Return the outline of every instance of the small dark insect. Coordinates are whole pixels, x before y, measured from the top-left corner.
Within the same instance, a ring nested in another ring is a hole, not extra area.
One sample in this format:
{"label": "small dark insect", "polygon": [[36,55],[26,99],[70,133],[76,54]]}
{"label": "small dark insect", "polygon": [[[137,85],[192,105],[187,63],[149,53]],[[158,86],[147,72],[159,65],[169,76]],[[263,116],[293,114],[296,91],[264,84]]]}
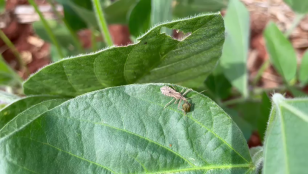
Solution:
{"label": "small dark insect", "polygon": [[191,107],[191,104],[188,102],[186,100],[182,106],[183,111],[185,114],[190,111]]}
{"label": "small dark insect", "polygon": [[147,42],[144,42],[144,44],[147,44]]}

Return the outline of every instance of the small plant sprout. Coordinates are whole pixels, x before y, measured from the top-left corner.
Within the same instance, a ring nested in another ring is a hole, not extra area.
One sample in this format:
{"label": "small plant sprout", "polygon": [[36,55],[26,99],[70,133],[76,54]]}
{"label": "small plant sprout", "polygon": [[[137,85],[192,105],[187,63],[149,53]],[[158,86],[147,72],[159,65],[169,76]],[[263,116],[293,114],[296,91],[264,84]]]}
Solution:
{"label": "small plant sprout", "polygon": [[[174,89],[168,86],[164,86],[160,88],[162,94],[166,96],[172,97],[175,99],[173,99],[168,103],[166,104],[164,108],[166,108],[168,106],[175,100],[174,104],[176,104],[178,101],[178,109],[183,111],[186,115],[186,112],[185,109],[188,109],[190,110],[190,105],[187,101],[187,98],[186,100],[185,96],[188,92],[192,91],[192,89],[188,89],[184,92],[185,89],[183,88],[181,92],[178,92]],[[187,103],[185,106],[186,108],[184,109],[184,110],[180,108],[181,101],[182,101],[186,102],[183,104]],[[187,106],[188,103],[189,106]]]}

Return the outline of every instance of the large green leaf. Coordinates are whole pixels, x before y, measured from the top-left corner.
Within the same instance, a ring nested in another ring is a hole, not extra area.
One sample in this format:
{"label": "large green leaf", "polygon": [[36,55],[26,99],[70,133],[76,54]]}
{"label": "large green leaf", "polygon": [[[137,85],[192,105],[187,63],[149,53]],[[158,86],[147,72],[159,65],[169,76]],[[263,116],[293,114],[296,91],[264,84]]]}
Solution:
{"label": "large green leaf", "polygon": [[[185,115],[182,111],[178,110],[176,103],[164,109],[164,105],[169,102],[171,98],[161,94],[160,89],[165,84],[146,84],[144,85],[131,85],[104,89],[77,97],[62,104],[36,118],[22,127],[18,127],[18,131],[11,131],[10,136],[0,139],[0,173],[42,173],[165,173],[216,173],[237,174],[253,172],[255,168],[250,156],[246,142],[240,130],[232,120],[218,105],[202,94],[192,91],[187,96],[193,105],[192,110]],[[175,90],[180,91],[182,87],[177,86]]]}
{"label": "large green leaf", "polygon": [[12,135],[26,126],[30,123],[32,122],[44,113],[53,108],[56,106],[57,106],[66,101],[68,99],[54,99],[50,100],[47,100],[32,106],[23,111],[18,114],[3,126],[0,130],[0,140]]}
{"label": "large green leaf", "polygon": [[308,82],[308,49],[303,56],[302,59],[302,60],[299,71],[299,79],[302,84],[307,84]]}
{"label": "large green leaf", "polygon": [[265,139],[264,154],[264,161],[263,174],[296,174],[307,173],[307,167],[308,163],[307,159],[308,153],[307,146],[308,148],[308,140],[307,136],[308,128],[308,98],[302,98],[288,99],[284,98],[281,94],[274,94],[272,100],[273,98],[273,106],[268,127],[266,133]]}
{"label": "large green leaf", "polygon": [[173,15],[177,17],[181,17],[192,16],[201,13],[207,12],[220,11],[228,5],[228,0],[175,0],[174,3]]}
{"label": "large green leaf", "polygon": [[5,85],[11,86],[15,86],[21,83],[22,80],[21,79],[15,71],[6,63],[1,55],[0,56],[0,86],[7,86]]}
{"label": "large green leaf", "polygon": [[223,48],[223,52],[221,60],[221,66],[223,67],[225,76],[226,76],[234,87],[246,97],[248,96],[248,78],[246,65],[248,53],[249,45],[249,37],[250,33],[249,20],[249,13],[243,3],[238,0],[230,0],[227,12],[225,18],[226,32],[227,30],[226,39]]}
{"label": "large green leaf", "polygon": [[7,106],[0,111],[0,131],[3,127],[3,126],[9,122],[14,118],[20,113],[26,110],[32,106],[47,100],[49,100],[57,98],[58,97],[50,96],[28,96],[30,97],[23,98]]}
{"label": "large green leaf", "polygon": [[[224,40],[224,30],[223,19],[218,12],[213,14],[207,14],[163,24],[157,26],[141,37],[138,43],[124,47],[113,47],[91,54],[79,56],[62,60],[45,67],[28,79],[24,84],[24,92],[27,94],[54,94],[72,96],[79,95],[91,91],[108,87],[134,83],[163,82],[169,82],[181,84],[188,82],[192,82],[203,85],[204,79],[208,76],[215,67],[220,56],[222,47]],[[186,33],[191,31],[191,35],[183,40],[179,41],[159,32],[163,27],[178,29]]]}
{"label": "large green leaf", "polygon": [[133,9],[131,13],[130,12],[129,23],[128,23],[130,34],[133,35],[135,37],[137,37],[144,33],[149,29],[150,29],[151,19],[151,0],[140,0]]}
{"label": "large green leaf", "polygon": [[306,0],[284,0],[286,4],[287,3],[295,12],[299,13],[304,14],[308,13],[308,1]]}
{"label": "large green leaf", "polygon": [[267,49],[270,55],[270,58],[275,68],[282,76],[286,82],[289,82],[295,78],[297,65],[296,56],[295,51],[292,45],[288,40],[273,22],[270,22],[267,26],[264,33],[266,44]]}

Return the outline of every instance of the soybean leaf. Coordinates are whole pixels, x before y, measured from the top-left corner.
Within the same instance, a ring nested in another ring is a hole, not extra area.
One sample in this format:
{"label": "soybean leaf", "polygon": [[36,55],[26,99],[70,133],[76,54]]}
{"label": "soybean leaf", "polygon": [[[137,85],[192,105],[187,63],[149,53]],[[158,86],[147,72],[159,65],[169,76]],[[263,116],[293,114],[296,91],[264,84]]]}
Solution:
{"label": "soybean leaf", "polygon": [[224,111],[228,113],[241,130],[244,136],[247,141],[249,140],[253,131],[254,130],[252,125],[241,117],[238,112],[239,111],[230,108],[224,107]]}
{"label": "soybean leaf", "polygon": [[45,112],[59,105],[67,100],[68,99],[50,99],[52,100],[47,100],[32,106],[23,111],[18,114],[3,126],[0,130],[0,140],[12,135],[23,128],[36,119],[40,116]]}
{"label": "soybean leaf", "polygon": [[249,149],[252,159],[252,160],[255,165],[257,169],[255,171],[257,172],[255,172],[256,174],[261,173],[263,162],[264,158],[263,157],[263,147],[259,146],[255,147],[254,147],[250,149]]}
{"label": "soybean leaf", "polygon": [[140,36],[140,34],[144,33],[150,28],[151,22],[151,0],[140,0],[133,9],[131,13],[130,14],[128,25],[129,27],[130,34],[136,37]]}
{"label": "soybean leaf", "polygon": [[1,55],[0,56],[0,86],[7,86],[5,85],[11,86],[15,86],[20,85],[21,81],[22,81],[18,74],[6,63]]}
{"label": "soybean leaf", "polygon": [[308,128],[308,106],[308,99],[304,98],[286,99],[280,94],[274,94],[272,99],[273,103],[272,111],[270,117],[269,125],[266,132],[264,151],[264,161],[263,174],[279,174],[302,173],[306,173],[308,164],[307,161],[308,151],[306,147],[308,147],[308,140],[307,136]]}
{"label": "soybean leaf", "polygon": [[[163,22],[170,21],[172,20],[172,4],[173,0],[166,0],[162,1],[152,0],[151,2],[152,7],[151,12],[151,20],[152,26],[156,25]],[[162,28],[161,32],[164,32],[170,35],[172,34],[172,30],[167,28]]]}
{"label": "soybean leaf", "polygon": [[286,4],[288,4],[293,10],[294,11],[298,13],[304,14],[308,13],[308,1],[304,0],[284,0]]}
{"label": "soybean leaf", "polygon": [[295,78],[297,65],[296,56],[295,51],[292,45],[288,40],[273,22],[270,22],[267,26],[265,30],[264,35],[266,42],[266,46],[268,51],[270,55],[270,58],[276,70],[277,70],[287,83],[294,79]]}
{"label": "soybean leaf", "polygon": [[[254,168],[246,142],[240,130],[228,115],[216,104],[205,96],[194,91],[187,93],[193,106],[192,111],[185,114],[177,109],[176,103],[164,109],[164,105],[169,102],[171,98],[161,94],[160,88],[167,84],[146,84],[144,85],[132,85],[108,88],[83,95],[70,100],[46,112],[25,125],[18,131],[12,131],[11,135],[0,139],[0,173],[26,173],[30,171],[34,173],[157,173],[203,173],[207,172],[216,173],[233,173],[242,174],[252,172]],[[181,86],[176,86],[177,91],[182,90]]]}
{"label": "soybean leaf", "polygon": [[308,95],[300,89],[294,86],[289,86],[288,89],[294,97],[303,97]]}
{"label": "soybean leaf", "polygon": [[224,75],[225,74],[221,73],[219,74],[215,74],[217,75],[212,74],[206,79],[205,83],[207,87],[215,96],[220,98],[221,99],[225,99],[230,96],[232,86],[228,80]]}
{"label": "soybean leaf", "polygon": [[47,100],[54,99],[58,97],[50,96],[28,96],[30,97],[23,98],[7,106],[0,111],[0,130],[2,129],[4,125],[8,123],[10,121],[20,113],[26,110],[30,107],[37,104]]}
{"label": "soybean leaf", "polygon": [[[64,59],[55,63],[45,67],[35,74],[30,77],[23,85],[25,94],[52,94],[70,96],[76,96],[88,92],[108,87],[136,83],[161,82],[169,82],[181,84],[203,84],[204,80],[212,71],[221,55],[221,51],[224,40],[224,30],[223,19],[218,12],[213,14],[206,14],[159,25],[154,28],[138,39],[139,43],[123,47],[113,47],[91,54]],[[191,32],[189,36],[182,41],[176,40],[164,34],[159,33],[162,27],[178,29],[186,33]]]}
{"label": "soybean leaf", "polygon": [[306,84],[308,83],[308,52],[307,50],[302,58],[302,60],[299,71],[299,79],[301,83]]}
{"label": "soybean leaf", "polygon": [[249,13],[243,3],[238,0],[230,0],[226,16],[225,17],[225,24],[227,33],[226,38],[223,49],[223,53],[221,59],[221,66],[223,67],[225,76],[228,78],[231,83],[244,97],[248,97],[248,90],[247,88],[248,78],[246,65],[249,46],[249,37],[250,33],[249,22]]}
{"label": "soybean leaf", "polygon": [[264,138],[265,133],[270,112],[271,107],[271,103],[266,93],[263,93],[261,102],[255,101],[248,101],[241,103],[238,104],[232,107],[239,113],[239,116],[243,119],[248,123],[249,123],[252,128],[252,130],[258,131],[261,140],[265,139]]}
{"label": "soybean leaf", "polygon": [[173,15],[177,17],[193,16],[194,15],[201,13],[207,12],[220,11],[224,8],[226,8],[228,4],[228,0],[175,0],[174,4]]}

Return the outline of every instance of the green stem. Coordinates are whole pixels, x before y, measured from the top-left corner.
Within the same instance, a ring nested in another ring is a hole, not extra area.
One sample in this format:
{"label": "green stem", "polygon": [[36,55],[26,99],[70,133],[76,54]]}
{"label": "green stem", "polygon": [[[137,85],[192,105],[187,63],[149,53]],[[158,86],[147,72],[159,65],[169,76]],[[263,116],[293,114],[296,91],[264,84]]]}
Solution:
{"label": "green stem", "polygon": [[57,50],[57,51],[61,58],[65,57],[64,56],[63,52],[62,52],[61,48],[56,39],[54,34],[53,34],[52,30],[48,24],[42,13],[40,11],[37,5],[34,1],[35,0],[28,0],[28,1],[34,8],[36,12],[39,16],[44,26],[44,27],[52,42],[55,46]]}
{"label": "green stem", "polygon": [[290,35],[293,31],[298,25],[304,17],[306,15],[304,14],[300,14],[296,13],[295,19],[294,19],[290,28],[286,31],[285,36],[287,37],[291,36]]}
{"label": "green stem", "polygon": [[25,70],[25,71],[27,74],[28,76],[29,72],[29,71],[23,60],[20,55],[18,51],[12,42],[7,37],[3,32],[4,31],[0,30],[0,37],[8,47],[13,53],[17,59],[18,63],[19,63],[20,67],[21,70]]}
{"label": "green stem", "polygon": [[262,75],[265,71],[270,65],[270,59],[267,59],[267,60],[263,62],[262,66],[261,66],[253,80],[252,84],[255,86],[259,81]]}
{"label": "green stem", "polygon": [[54,12],[59,20],[63,20],[62,21],[67,29],[70,33],[77,48],[81,53],[85,51],[84,50],[80,42],[76,33],[70,26],[63,16],[58,12],[54,3],[52,0],[47,0],[51,5]]}
{"label": "green stem", "polygon": [[106,42],[108,46],[112,46],[113,44],[113,42],[110,35],[106,21],[104,17],[104,16],[101,4],[100,5],[100,0],[92,0],[94,9],[95,9],[95,13],[99,27],[104,37],[105,41]]}

